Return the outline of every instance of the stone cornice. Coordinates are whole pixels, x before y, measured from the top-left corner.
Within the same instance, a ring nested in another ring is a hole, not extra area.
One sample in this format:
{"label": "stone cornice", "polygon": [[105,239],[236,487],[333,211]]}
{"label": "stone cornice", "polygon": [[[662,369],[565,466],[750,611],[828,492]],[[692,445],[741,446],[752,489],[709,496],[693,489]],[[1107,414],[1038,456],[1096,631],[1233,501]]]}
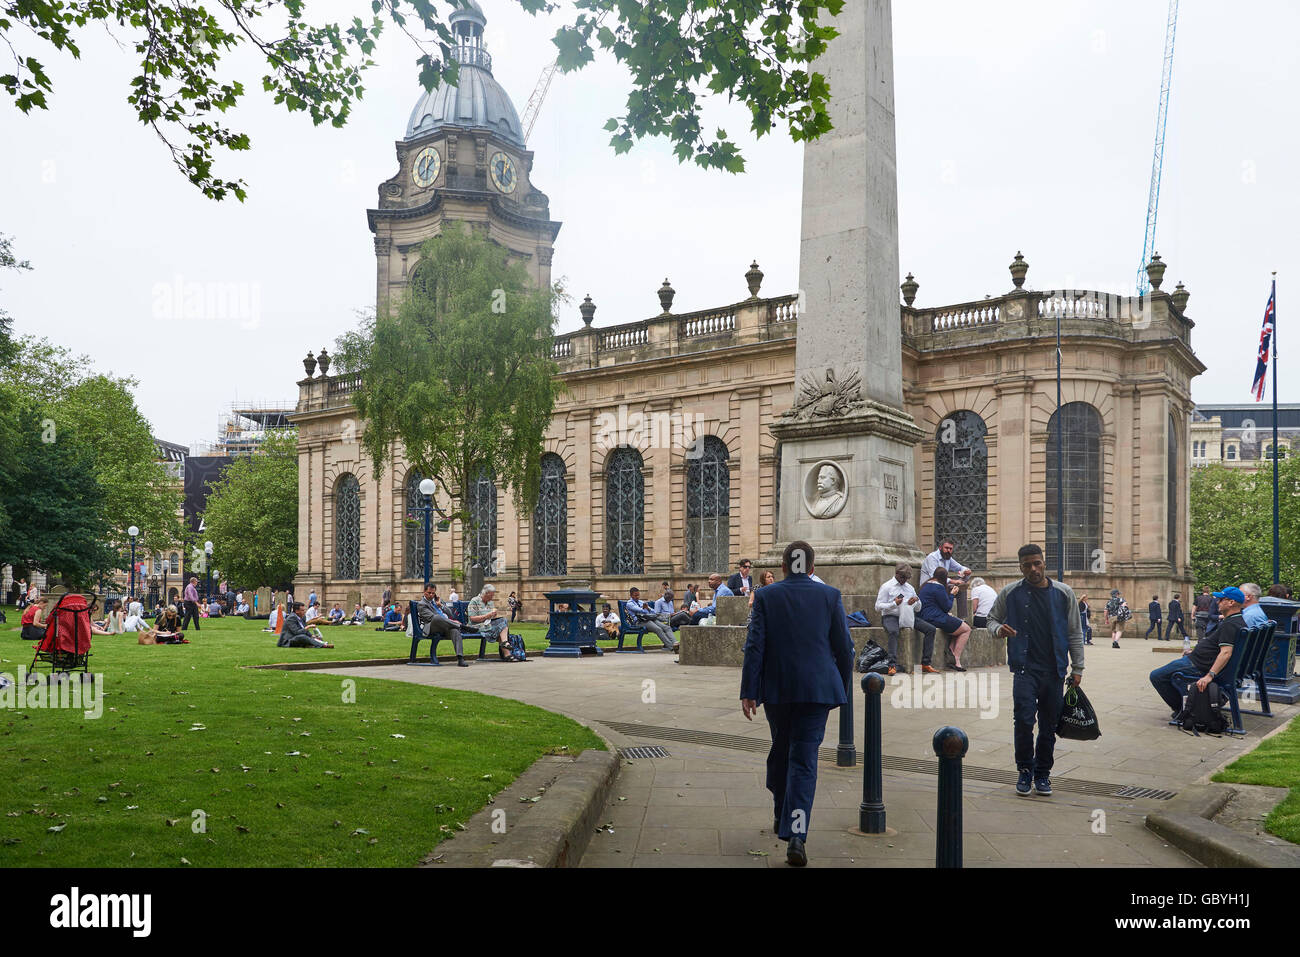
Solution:
{"label": "stone cornice", "polygon": [[780,417],[769,425],[770,432],[783,441],[794,439],[825,437],[839,438],[858,434],[881,435],[913,446],[926,437],[926,432],[918,427],[910,416],[900,409],[870,400],[864,400],[865,405],[862,411],[849,415],[794,421]]}

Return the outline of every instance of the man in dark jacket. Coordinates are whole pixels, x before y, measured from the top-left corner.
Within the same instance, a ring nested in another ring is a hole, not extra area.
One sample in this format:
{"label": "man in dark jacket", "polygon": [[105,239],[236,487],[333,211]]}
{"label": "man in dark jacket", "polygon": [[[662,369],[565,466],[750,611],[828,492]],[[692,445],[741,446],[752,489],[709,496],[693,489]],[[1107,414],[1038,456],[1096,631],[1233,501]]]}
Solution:
{"label": "man in dark jacket", "polygon": [[1165,634],[1167,639],[1174,640],[1173,631],[1176,624],[1182,638],[1188,637],[1184,624],[1184,613],[1180,601],[1180,596],[1176,594],[1171,598],[1168,607],[1168,623]]}
{"label": "man in dark jacket", "polygon": [[277,647],[300,647],[331,648],[335,647],[332,643],[328,643],[312,635],[302,621],[302,616],[306,607],[299,602],[293,605],[290,613],[286,615],[280,637],[277,642]]}
{"label": "man in dark jacket", "polygon": [[752,562],[748,559],[742,559],[738,564],[736,572],[731,575],[727,582],[728,587],[735,596],[746,596],[753,591],[752,576]]}
{"label": "man in dark jacket", "polygon": [[1224,671],[1229,663],[1240,635],[1247,627],[1240,613],[1246,597],[1237,587],[1227,587],[1211,596],[1218,602],[1218,611],[1223,617],[1219,625],[1200,639],[1191,651],[1178,659],[1152,671],[1149,680],[1176,717],[1181,711],[1188,684],[1194,679],[1201,692]]}
{"label": "man in dark jacket", "polygon": [[424,637],[431,638],[430,655],[430,662],[436,661],[437,640],[434,636],[445,636],[451,640],[459,667],[468,667],[470,663],[465,660],[463,652],[463,644],[459,623],[450,619],[438,598],[436,588],[433,584],[425,584],[422,598],[415,603],[419,626]]}
{"label": "man in dark jacket", "polygon": [[[1059,718],[1068,657],[1072,684],[1079,685],[1084,667],[1084,641],[1076,598],[1070,587],[1047,577],[1042,550],[1037,544],[1022,545],[1018,553],[1023,579],[1002,589],[988,617],[990,631],[1007,640],[1008,663],[1013,675],[1014,743],[1018,772],[1017,793],[1023,796],[1035,791],[1042,796],[1051,796],[1050,773],[1054,758],[1055,731]],[[1036,745],[1034,739],[1035,717],[1039,725]]]}
{"label": "man in dark jacket", "polygon": [[758,705],[763,705],[773,741],[768,755],[766,784],[774,799],[774,830],[780,839],[788,841],[787,863],[803,867],[807,861],[805,845],[816,786],[818,750],[824,737],[829,711],[846,703],[846,689],[852,674],[853,650],[839,590],[812,580],[814,551],[808,543],[796,540],[785,549],[782,561],[784,579],[756,591],[744,651],[740,696],[745,717],[751,721]]}
{"label": "man in dark jacket", "polygon": [[1148,639],[1153,628],[1156,632],[1157,640],[1163,640],[1162,631],[1162,608],[1157,595],[1154,595],[1148,607],[1149,619],[1149,626],[1147,631],[1144,636],[1144,639]]}

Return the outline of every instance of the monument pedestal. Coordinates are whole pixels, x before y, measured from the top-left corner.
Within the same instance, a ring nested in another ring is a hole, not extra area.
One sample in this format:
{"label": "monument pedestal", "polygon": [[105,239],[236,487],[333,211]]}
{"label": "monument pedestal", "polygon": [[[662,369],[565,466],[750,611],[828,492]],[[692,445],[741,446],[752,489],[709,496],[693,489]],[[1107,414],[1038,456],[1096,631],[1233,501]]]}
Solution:
{"label": "monument pedestal", "polygon": [[[781,443],[781,510],[776,549],[801,539],[814,546],[817,575],[846,595],[875,596],[882,582],[893,575],[896,563],[905,561],[918,568],[925,555],[915,544],[914,492],[912,486],[914,446],[924,434],[903,411],[843,390],[830,369],[821,383],[808,375],[802,401],[770,428]],[[835,397],[853,410],[837,415]],[[779,566],[780,551],[764,559]]]}

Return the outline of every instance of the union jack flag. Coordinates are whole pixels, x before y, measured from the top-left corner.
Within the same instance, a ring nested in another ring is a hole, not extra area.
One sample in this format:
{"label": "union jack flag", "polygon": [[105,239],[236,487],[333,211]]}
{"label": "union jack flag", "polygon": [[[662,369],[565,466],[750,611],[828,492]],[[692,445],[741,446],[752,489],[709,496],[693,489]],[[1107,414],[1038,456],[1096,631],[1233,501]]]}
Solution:
{"label": "union jack flag", "polygon": [[1255,375],[1251,390],[1256,401],[1262,400],[1268,363],[1270,343],[1273,335],[1275,318],[1275,283],[1274,288],[1270,295],[1266,309],[1261,334]]}

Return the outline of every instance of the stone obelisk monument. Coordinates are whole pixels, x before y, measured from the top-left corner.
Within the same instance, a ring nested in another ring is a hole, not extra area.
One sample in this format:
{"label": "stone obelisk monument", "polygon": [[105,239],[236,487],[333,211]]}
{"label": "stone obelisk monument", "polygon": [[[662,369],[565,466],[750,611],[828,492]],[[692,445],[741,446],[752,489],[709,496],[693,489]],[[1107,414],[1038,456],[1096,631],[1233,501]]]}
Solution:
{"label": "stone obelisk monument", "polygon": [[814,545],[818,575],[847,594],[873,594],[900,559],[919,564],[913,482],[913,449],[923,434],[903,409],[899,290],[898,219],[891,0],[852,0],[830,21],[840,34],[814,66],[830,82],[832,131],[805,145],[800,264],[801,307],[797,338],[794,406],[771,427],[782,443],[779,546],[800,538]]}

